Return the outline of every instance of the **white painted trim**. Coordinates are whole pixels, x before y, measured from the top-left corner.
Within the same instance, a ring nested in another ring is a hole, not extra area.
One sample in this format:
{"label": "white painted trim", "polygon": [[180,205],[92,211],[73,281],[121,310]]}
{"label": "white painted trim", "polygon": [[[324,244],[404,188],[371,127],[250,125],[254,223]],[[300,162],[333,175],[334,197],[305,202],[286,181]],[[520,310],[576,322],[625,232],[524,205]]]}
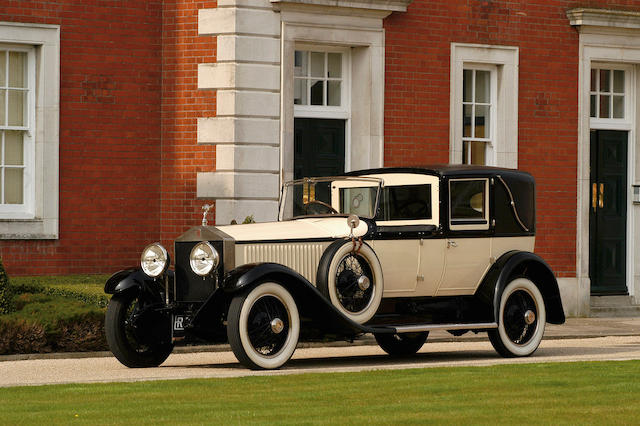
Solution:
{"label": "white painted trim", "polygon": [[[579,89],[578,105],[579,117],[578,142],[578,168],[576,265],[578,285],[577,315],[588,315],[590,294],[589,263],[590,153],[590,133],[592,121],[590,117],[590,72],[592,64],[613,64],[638,68],[640,64],[640,32],[626,29],[604,28],[583,26],[579,28],[580,34]],[[640,293],[640,281],[636,276],[640,271],[636,268],[634,260],[640,244],[640,237],[633,232],[640,213],[638,207],[632,204],[631,184],[636,181],[639,173],[636,166],[638,151],[638,116],[637,105],[639,94],[637,86],[637,71],[631,78],[629,122],[607,123],[597,122],[593,123],[598,129],[623,130],[629,131],[628,157],[627,232],[627,283],[629,294],[637,300]]]}
{"label": "white painted trim", "polygon": [[493,152],[494,165],[513,168],[517,168],[518,154],[518,87],[519,47],[473,44],[451,43],[450,92],[450,163],[462,163],[462,115],[458,108],[462,103],[462,92],[463,72],[464,68],[476,68],[482,64],[493,65],[497,68],[497,96],[495,112],[492,119],[496,119],[494,127]]}
{"label": "white painted trim", "polygon": [[59,224],[59,118],[60,64],[60,27],[55,25],[0,22],[0,42],[14,45],[21,45],[32,50],[34,61],[38,69],[33,68],[33,75],[29,76],[33,89],[31,102],[35,107],[30,111],[29,130],[31,142],[34,146],[30,160],[33,165],[33,181],[34,189],[29,214],[19,218],[15,217],[0,219],[0,239],[57,239]]}

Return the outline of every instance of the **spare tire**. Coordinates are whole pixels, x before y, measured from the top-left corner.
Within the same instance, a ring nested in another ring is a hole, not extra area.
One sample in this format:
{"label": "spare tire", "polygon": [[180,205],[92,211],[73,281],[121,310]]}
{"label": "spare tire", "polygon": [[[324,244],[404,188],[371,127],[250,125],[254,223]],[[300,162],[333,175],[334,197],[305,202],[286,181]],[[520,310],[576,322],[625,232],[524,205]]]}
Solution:
{"label": "spare tire", "polygon": [[321,258],[317,273],[317,288],[337,309],[354,322],[362,324],[371,319],[377,311],[381,301],[383,292],[383,278],[381,265],[374,251],[368,244],[364,243],[358,248],[359,243],[356,243],[356,251],[352,240],[341,240],[333,243],[326,249]]}

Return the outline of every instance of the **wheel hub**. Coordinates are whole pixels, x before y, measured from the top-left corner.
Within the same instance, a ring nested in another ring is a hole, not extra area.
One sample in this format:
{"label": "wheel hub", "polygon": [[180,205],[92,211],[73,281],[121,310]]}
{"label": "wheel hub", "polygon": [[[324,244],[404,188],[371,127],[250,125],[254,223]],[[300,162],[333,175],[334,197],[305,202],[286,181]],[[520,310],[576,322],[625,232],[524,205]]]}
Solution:
{"label": "wheel hub", "polygon": [[524,315],[524,320],[527,325],[530,325],[534,323],[536,318],[536,317],[535,313],[531,310],[527,310]]}
{"label": "wheel hub", "polygon": [[363,275],[358,278],[357,283],[360,290],[364,291],[368,289],[370,285],[370,281],[368,277]]}
{"label": "wheel hub", "polygon": [[279,318],[274,318],[270,323],[271,329],[273,333],[278,334],[282,332],[284,328],[284,322]]}

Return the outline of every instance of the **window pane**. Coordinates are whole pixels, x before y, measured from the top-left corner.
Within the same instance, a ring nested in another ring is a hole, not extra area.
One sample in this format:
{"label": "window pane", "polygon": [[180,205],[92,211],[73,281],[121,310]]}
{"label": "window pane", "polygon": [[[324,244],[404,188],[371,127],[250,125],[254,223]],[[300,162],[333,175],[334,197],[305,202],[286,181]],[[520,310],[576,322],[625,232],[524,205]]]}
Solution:
{"label": "window pane", "polygon": [[591,69],[591,73],[590,90],[593,92],[597,91],[597,80],[598,70],[596,69]]}
{"label": "window pane", "polygon": [[597,115],[596,109],[597,103],[597,95],[591,95],[590,98],[590,117],[596,117]]}
{"label": "window pane", "polygon": [[4,51],[0,51],[0,86],[4,87],[5,85],[6,87],[6,52]]}
{"label": "window pane", "polygon": [[19,90],[8,90],[8,125],[13,126],[25,126],[24,113],[24,101],[26,92]]}
{"label": "window pane", "polygon": [[294,79],[294,104],[303,105],[308,105],[307,94],[307,85],[306,87],[307,79]]}
{"label": "window pane", "polygon": [[476,71],[475,100],[476,102],[483,103],[490,103],[490,71]]}
{"label": "window pane", "polygon": [[451,216],[452,220],[484,219],[485,215],[485,180],[474,181],[450,181],[450,188]]}
{"label": "window pane", "polygon": [[600,92],[610,92],[610,70],[600,70]]}
{"label": "window pane", "polygon": [[608,95],[600,95],[600,100],[599,105],[600,111],[599,118],[611,118],[609,105],[610,103],[610,96]]}
{"label": "window pane", "polygon": [[323,105],[323,80],[310,80],[311,88],[311,105]]}
{"label": "window pane", "polygon": [[463,137],[472,137],[472,124],[471,120],[472,114],[472,105],[463,105]]}
{"label": "window pane", "polygon": [[482,165],[486,165],[486,154],[485,156],[486,148],[486,143],[482,142],[471,142],[471,159],[470,164]]}
{"label": "window pane", "polygon": [[5,104],[6,90],[0,90],[0,125],[6,125],[6,115]]}
{"label": "window pane", "polygon": [[328,53],[328,78],[341,78],[342,58],[342,54],[338,53]]}
{"label": "window pane", "polygon": [[463,70],[463,102],[473,102],[472,93],[473,81],[472,70]]}
{"label": "window pane", "polygon": [[614,80],[614,92],[617,93],[624,93],[625,79],[625,75],[624,71],[620,70],[615,70],[613,74]]}
{"label": "window pane", "polygon": [[12,87],[26,88],[26,78],[25,74],[26,70],[26,52],[9,52],[9,86]]}
{"label": "window pane", "polygon": [[490,127],[489,106],[485,105],[476,105],[475,110],[475,132],[474,137],[479,138],[490,138]]}
{"label": "window pane", "polygon": [[324,68],[324,53],[316,52],[311,52],[311,77],[325,77]]}
{"label": "window pane", "polygon": [[17,165],[19,166],[24,165],[23,152],[23,146],[22,131],[4,131],[5,140],[5,150],[4,165]]}
{"label": "window pane", "polygon": [[613,96],[613,118],[624,118],[624,96]]}
{"label": "window pane", "polygon": [[294,76],[307,76],[308,66],[308,52],[302,51],[295,51],[294,62]]}
{"label": "window pane", "polygon": [[341,106],[341,81],[328,81],[327,84],[328,84],[327,101],[327,105],[332,106]]}
{"label": "window pane", "polygon": [[384,187],[381,193],[380,212],[380,217],[384,220],[407,220],[432,219],[431,192],[431,184],[423,185],[393,186]]}
{"label": "window pane", "polygon": [[468,141],[463,141],[463,155],[462,164],[470,164],[469,153],[469,146],[470,142]]}
{"label": "window pane", "polygon": [[5,171],[4,200],[5,204],[23,204],[23,169],[6,168]]}

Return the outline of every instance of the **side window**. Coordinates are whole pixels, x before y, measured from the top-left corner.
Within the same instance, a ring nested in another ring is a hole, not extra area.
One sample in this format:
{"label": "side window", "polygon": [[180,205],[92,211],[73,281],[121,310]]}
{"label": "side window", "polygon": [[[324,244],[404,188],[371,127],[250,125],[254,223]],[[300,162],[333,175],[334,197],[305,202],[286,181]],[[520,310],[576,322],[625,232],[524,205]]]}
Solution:
{"label": "side window", "polygon": [[409,220],[432,219],[431,184],[424,184],[422,185],[394,186],[387,186],[383,188],[381,195],[379,219],[384,221],[401,220]]}
{"label": "side window", "polygon": [[488,201],[488,179],[461,179],[449,181],[450,217],[450,227],[452,230],[461,229],[488,229],[489,222]]}

